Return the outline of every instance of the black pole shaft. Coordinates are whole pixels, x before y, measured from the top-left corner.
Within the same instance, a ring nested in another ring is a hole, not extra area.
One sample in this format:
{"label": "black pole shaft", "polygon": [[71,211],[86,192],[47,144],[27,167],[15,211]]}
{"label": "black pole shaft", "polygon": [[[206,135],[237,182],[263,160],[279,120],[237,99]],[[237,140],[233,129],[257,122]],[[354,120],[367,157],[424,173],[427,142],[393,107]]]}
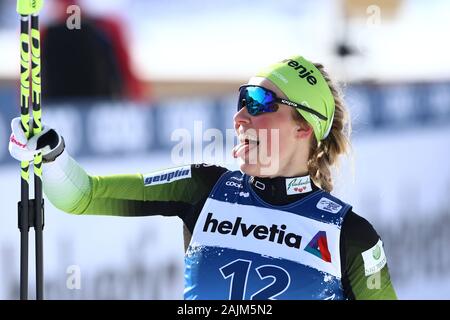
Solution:
{"label": "black pole shaft", "polygon": [[29,188],[28,181],[21,179],[21,209],[20,213],[21,225],[20,232],[21,236],[20,257],[20,300],[28,300],[28,257],[29,231],[28,210],[28,206]]}
{"label": "black pole shaft", "polygon": [[[39,155],[39,161],[35,156],[34,163],[34,184],[35,198],[34,214],[35,222],[34,226],[35,232],[36,273],[36,300],[43,300],[44,273],[43,270],[43,215],[42,192],[42,155]],[[33,124],[33,131],[39,128],[38,132],[41,132],[41,120],[39,115],[41,110],[41,92],[40,61],[40,38],[33,36],[37,33],[32,34],[31,39],[32,43],[32,102],[34,123]],[[32,32],[37,32],[39,35],[39,16],[33,14],[31,17],[31,26]]]}
{"label": "black pole shaft", "polygon": [[44,273],[43,268],[43,224],[42,217],[43,219],[42,208],[43,210],[42,201],[42,182],[39,177],[35,176],[35,222],[35,240],[36,262],[36,300],[43,300]]}

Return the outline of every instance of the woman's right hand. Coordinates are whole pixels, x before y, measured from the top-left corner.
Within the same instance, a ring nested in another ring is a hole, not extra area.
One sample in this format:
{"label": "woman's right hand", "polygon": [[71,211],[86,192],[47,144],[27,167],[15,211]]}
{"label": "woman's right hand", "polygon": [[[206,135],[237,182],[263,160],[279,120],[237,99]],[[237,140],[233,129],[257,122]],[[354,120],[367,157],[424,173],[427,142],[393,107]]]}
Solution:
{"label": "woman's right hand", "polygon": [[20,161],[32,161],[35,154],[42,152],[43,160],[44,163],[54,161],[64,150],[65,146],[63,137],[58,134],[54,129],[44,124],[41,132],[28,140],[24,132],[19,116],[11,121],[11,133],[8,150],[12,157]]}

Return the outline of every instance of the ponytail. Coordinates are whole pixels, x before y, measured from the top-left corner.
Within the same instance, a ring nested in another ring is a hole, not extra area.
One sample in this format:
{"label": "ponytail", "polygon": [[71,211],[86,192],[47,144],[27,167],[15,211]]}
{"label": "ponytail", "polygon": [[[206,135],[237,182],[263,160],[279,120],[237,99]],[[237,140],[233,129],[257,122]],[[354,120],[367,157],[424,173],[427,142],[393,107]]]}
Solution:
{"label": "ponytail", "polygon": [[[327,192],[333,191],[333,181],[331,171],[331,167],[337,164],[340,155],[348,153],[351,147],[350,143],[351,125],[348,111],[343,101],[342,95],[339,89],[330,78],[328,74],[324,69],[323,65],[316,63],[315,65],[323,75],[329,86],[335,101],[335,113],[330,133],[325,139],[318,142],[314,136],[312,138],[308,162],[308,168],[309,174],[314,183]],[[296,110],[293,110],[296,120],[306,122]]]}

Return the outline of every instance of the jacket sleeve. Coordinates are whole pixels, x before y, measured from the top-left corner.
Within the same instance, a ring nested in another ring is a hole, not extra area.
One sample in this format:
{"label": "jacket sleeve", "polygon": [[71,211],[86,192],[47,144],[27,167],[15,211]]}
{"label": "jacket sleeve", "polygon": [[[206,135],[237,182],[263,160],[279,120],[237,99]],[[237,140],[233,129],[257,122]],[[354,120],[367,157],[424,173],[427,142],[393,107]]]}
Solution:
{"label": "jacket sleeve", "polygon": [[397,298],[390,276],[382,241],[372,225],[366,220],[353,212],[349,212],[345,218],[342,228],[341,235],[341,260],[343,273],[343,277],[342,281],[346,295],[349,299],[366,300],[373,300],[378,299],[389,300]]}
{"label": "jacket sleeve", "polygon": [[68,213],[79,214],[124,216],[139,216],[154,215],[177,216],[183,217],[194,210],[198,203],[205,200],[217,180],[226,169],[214,166],[191,165],[172,168],[147,174],[131,174],[100,176],[89,175],[79,164],[64,151],[55,161],[44,165],[43,172],[43,185],[45,194],[51,203],[59,209]]}

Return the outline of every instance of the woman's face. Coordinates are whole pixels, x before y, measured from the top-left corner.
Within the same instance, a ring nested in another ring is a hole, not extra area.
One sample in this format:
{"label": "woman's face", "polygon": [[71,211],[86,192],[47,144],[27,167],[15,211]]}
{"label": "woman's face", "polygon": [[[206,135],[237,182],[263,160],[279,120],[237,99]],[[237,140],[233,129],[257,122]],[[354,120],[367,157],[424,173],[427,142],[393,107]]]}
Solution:
{"label": "woman's face", "polygon": [[[301,155],[302,150],[307,153],[312,129],[308,126],[305,130],[301,129],[298,123],[294,119],[292,115],[292,107],[280,104],[279,103],[277,112],[266,113],[251,117],[246,108],[243,108],[234,115],[234,125],[236,133],[238,137],[238,144],[233,150],[233,157],[241,159],[240,170],[247,174],[262,177],[267,176],[292,176],[296,174],[295,170],[306,168],[308,154]],[[252,77],[248,84],[261,86],[274,91],[279,98],[287,98],[270,80],[259,77]],[[306,142],[308,146],[303,146]]]}

